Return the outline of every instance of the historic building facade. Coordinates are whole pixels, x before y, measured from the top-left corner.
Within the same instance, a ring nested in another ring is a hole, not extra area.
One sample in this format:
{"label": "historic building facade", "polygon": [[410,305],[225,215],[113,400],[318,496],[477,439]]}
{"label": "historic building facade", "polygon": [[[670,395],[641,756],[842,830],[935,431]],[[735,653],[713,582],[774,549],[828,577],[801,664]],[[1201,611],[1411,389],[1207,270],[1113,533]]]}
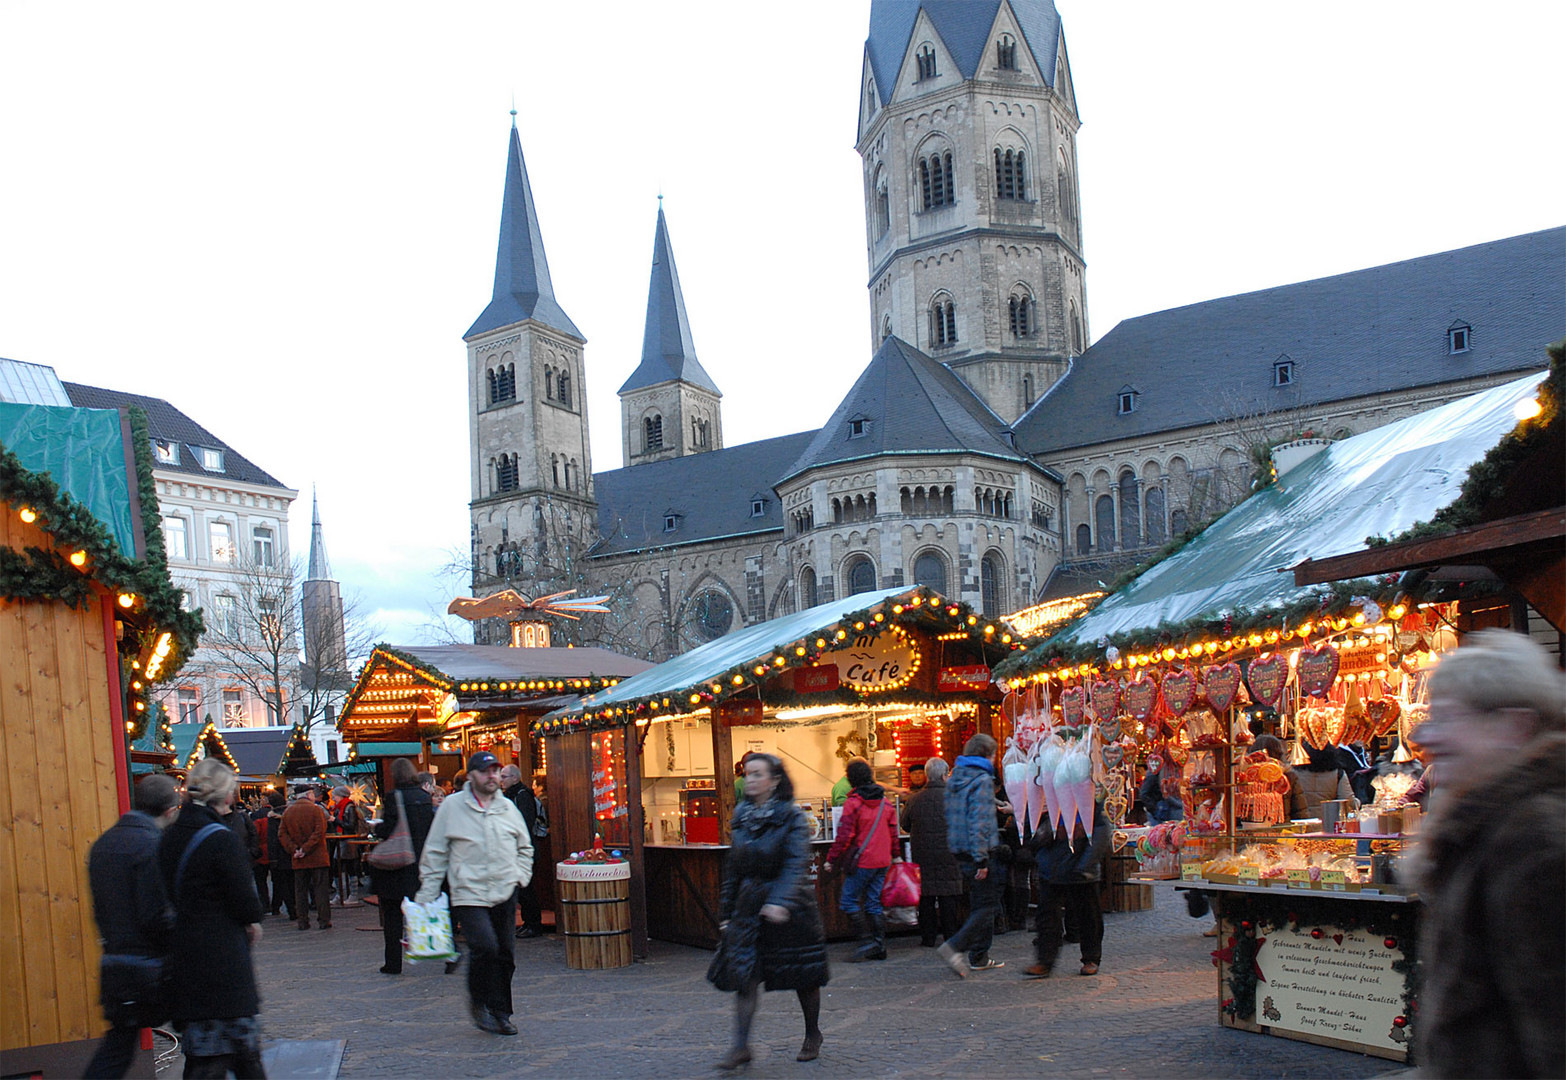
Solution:
{"label": "historic building facade", "polygon": [[[858,381],[820,429],[734,446],[723,443],[720,389],[697,355],[662,208],[657,216],[642,357],[620,388],[623,468],[593,473],[584,403],[585,338],[556,302],[516,129],[511,134],[493,298],[468,333],[472,475],[473,588],[478,595],[511,586],[533,596],[566,588],[609,594],[613,615],[565,628],[565,636],[663,659],[740,626],[855,592],[919,581],[997,615],[1091,585],[1222,512],[1250,492],[1272,444],[1307,432],[1331,439],[1380,425],[1544,365],[1544,345],[1566,333],[1566,228],[1128,319],[1094,342],[1089,333],[1076,143],[1080,115],[1061,22],[1050,0],[874,0],[863,62],[858,117],[864,188],[872,354]],[[479,625],[479,640],[502,640],[504,627]]]}

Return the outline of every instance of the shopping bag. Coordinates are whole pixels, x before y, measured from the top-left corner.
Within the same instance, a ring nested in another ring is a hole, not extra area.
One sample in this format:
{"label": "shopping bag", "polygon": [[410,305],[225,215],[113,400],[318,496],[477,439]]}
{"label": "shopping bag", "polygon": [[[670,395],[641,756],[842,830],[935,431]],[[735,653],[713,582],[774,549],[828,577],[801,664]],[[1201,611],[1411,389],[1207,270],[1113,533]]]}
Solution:
{"label": "shopping bag", "polygon": [[374,870],[389,871],[412,866],[415,861],[415,852],[401,791],[395,791],[394,796],[399,818],[390,835],[366,856],[366,860]]}
{"label": "shopping bag", "polygon": [[914,863],[895,861],[888,867],[882,890],[882,904],[884,908],[903,907],[917,907],[920,901],[921,889],[921,880],[919,866]]}
{"label": "shopping bag", "polygon": [[914,927],[918,925],[918,907],[898,906],[900,907],[884,908],[884,916],[888,926],[901,927]]}
{"label": "shopping bag", "polygon": [[428,904],[421,904],[411,899],[402,899],[405,932],[404,953],[408,960],[455,960],[460,955],[455,951],[448,897],[442,894]]}

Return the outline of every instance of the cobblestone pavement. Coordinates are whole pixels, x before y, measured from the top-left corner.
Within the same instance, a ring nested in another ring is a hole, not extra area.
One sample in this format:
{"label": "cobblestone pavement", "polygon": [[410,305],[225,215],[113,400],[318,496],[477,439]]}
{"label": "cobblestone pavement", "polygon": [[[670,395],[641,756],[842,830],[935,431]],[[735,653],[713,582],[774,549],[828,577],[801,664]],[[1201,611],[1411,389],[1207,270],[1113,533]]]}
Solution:
{"label": "cobblestone pavement", "polygon": [[[999,936],[992,953],[1005,968],[959,981],[915,937],[895,937],[886,963],[834,963],[821,1011],[826,1043],[817,1063],[794,1062],[803,1029],[792,993],[765,994],[752,1036],[756,1059],[742,1075],[754,1078],[925,1076],[1236,1077],[1373,1077],[1406,1072],[1393,1063],[1348,1052],[1219,1027],[1216,978],[1209,956],[1214,943],[1200,934],[1211,920],[1191,920],[1176,893],[1161,885],[1153,911],[1107,916],[1103,971],[1093,979],[1076,976],[1077,958],[1068,945],[1055,979],[1026,982],[1020,973],[1031,961],[1031,932]],[[649,960],[616,971],[582,972],[566,968],[563,945],[553,938],[517,943],[517,1037],[503,1038],[476,1031],[466,1017],[464,971],[447,976],[439,963],[412,964],[399,978],[380,975],[381,940],[373,906],[342,911],[333,930],[299,932],[286,919],[269,919],[257,956],[266,1039],[346,1039],[341,1077],[461,1076],[662,1077],[706,1076],[728,1045],[733,999],[705,983],[708,952],[654,942]],[[832,946],[834,960],[847,955],[848,945]]]}

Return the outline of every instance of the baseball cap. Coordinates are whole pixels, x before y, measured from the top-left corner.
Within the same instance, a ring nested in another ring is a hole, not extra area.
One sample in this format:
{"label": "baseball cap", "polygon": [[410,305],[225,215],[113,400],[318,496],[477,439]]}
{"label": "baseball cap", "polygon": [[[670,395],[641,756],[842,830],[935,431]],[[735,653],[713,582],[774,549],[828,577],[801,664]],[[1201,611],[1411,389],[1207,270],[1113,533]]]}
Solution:
{"label": "baseball cap", "polygon": [[466,771],[470,773],[486,770],[499,765],[498,757],[487,751],[481,751],[474,754],[469,758]]}

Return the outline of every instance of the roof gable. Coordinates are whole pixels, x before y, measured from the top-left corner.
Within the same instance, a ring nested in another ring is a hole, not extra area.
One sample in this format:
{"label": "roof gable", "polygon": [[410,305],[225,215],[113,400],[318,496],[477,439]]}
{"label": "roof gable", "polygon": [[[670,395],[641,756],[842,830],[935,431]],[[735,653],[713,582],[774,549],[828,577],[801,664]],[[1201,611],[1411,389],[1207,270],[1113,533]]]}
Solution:
{"label": "roof gable", "polygon": [[1051,0],[872,0],[866,49],[883,102],[892,98],[899,73],[909,49],[919,12],[924,11],[964,79],[973,79],[977,73],[1001,4],[1009,4],[1038,71],[1049,85],[1054,86],[1057,43],[1060,37],[1061,21]]}

